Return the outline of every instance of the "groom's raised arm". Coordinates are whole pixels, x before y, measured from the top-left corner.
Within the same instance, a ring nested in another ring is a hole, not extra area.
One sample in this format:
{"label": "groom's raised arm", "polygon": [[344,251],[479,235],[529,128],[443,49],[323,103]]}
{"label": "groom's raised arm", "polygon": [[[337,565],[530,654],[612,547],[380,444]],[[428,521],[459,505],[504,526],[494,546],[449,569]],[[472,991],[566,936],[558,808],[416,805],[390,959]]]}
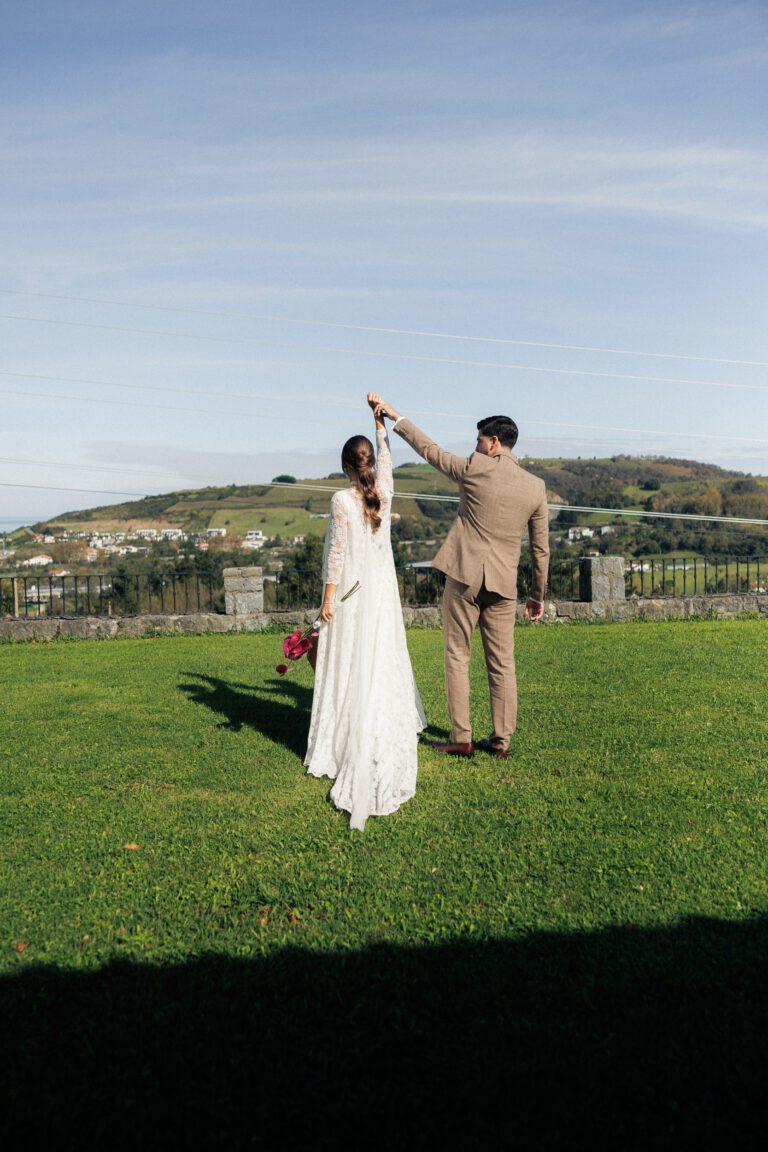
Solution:
{"label": "groom's raised arm", "polygon": [[445,475],[458,482],[463,476],[467,469],[468,461],[466,457],[457,456],[443,449],[411,422],[405,418],[399,417],[393,426],[393,430],[399,435],[421,456],[432,466]]}

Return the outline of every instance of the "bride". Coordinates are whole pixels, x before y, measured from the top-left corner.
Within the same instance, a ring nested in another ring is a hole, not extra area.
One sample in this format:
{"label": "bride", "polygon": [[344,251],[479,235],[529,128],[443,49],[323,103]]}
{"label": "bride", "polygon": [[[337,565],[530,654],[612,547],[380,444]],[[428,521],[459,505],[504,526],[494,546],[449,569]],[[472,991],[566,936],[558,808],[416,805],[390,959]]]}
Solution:
{"label": "bride", "polygon": [[369,440],[361,435],[350,438],[342,449],[342,468],[352,486],[333,495],[324,551],[322,622],[314,656],[315,683],[307,753],[304,762],[310,775],[334,779],[330,797],[337,808],[350,812],[350,827],[362,830],[368,816],[390,814],[414,795],[416,786],[418,734],[427,724],[409,658],[390,537],[393,473],[384,421],[374,415],[381,398],[370,392],[367,398],[375,419],[378,456]]}

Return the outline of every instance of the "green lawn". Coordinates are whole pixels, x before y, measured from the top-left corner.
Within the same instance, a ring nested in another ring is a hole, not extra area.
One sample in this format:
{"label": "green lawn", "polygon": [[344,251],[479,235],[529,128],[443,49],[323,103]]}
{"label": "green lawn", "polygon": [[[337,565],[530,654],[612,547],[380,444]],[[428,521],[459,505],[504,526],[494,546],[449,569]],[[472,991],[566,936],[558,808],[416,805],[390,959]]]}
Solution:
{"label": "green lawn", "polygon": [[[281,637],[236,635],[0,646],[2,742],[0,1003],[6,1024],[2,1075],[12,1103],[0,1125],[6,1136],[42,1134],[66,1112],[87,1144],[154,1137],[182,1146],[325,1145],[364,1136],[377,1114],[394,1143],[408,1141],[419,1121],[437,1135],[463,1130],[469,1142],[513,1137],[519,1125],[537,1125],[531,1138],[561,1146],[580,1130],[623,1147],[674,1146],[687,1139],[758,1134],[766,1031],[768,672],[768,624],[748,621],[519,628],[520,724],[509,762],[445,760],[423,748],[417,796],[393,817],[371,819],[361,835],[328,802],[329,783],[308,778],[302,767],[312,687],[305,661],[283,680],[274,673]],[[434,737],[446,732],[439,632],[411,631],[408,640]],[[480,648],[472,665],[477,736],[488,733],[489,715]]]}

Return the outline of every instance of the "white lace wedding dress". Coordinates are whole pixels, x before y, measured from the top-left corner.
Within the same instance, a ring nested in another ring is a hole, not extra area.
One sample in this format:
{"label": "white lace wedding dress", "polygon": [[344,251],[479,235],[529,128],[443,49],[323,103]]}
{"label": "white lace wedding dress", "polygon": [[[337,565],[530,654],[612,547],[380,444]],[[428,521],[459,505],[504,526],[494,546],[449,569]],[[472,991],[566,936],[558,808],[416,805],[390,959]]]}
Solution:
{"label": "white lace wedding dress", "polygon": [[[350,812],[350,827],[362,830],[368,816],[390,814],[414,795],[416,785],[418,733],[427,725],[409,657],[390,539],[393,484],[391,458],[385,430],[377,430],[377,489],[381,502],[381,526],[375,534],[364,516],[361,498],[354,487],[333,494],[324,551],[323,582],[337,585],[333,618],[320,627],[308,748],[304,762],[310,775],[332,777],[331,799],[337,808]],[[361,587],[342,604],[341,599],[358,581]]]}

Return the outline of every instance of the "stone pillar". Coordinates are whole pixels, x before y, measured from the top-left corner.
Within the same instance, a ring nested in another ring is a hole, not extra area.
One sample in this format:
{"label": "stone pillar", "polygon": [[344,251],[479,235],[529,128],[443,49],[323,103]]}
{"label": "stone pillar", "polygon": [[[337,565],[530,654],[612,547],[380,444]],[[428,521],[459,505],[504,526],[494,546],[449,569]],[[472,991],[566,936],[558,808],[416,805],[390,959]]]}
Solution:
{"label": "stone pillar", "polygon": [[625,562],[623,557],[582,557],[579,561],[579,578],[580,600],[586,602],[624,600],[626,595],[625,588]]}
{"label": "stone pillar", "polygon": [[264,607],[263,582],[263,569],[259,567],[237,567],[224,569],[225,611],[227,615],[242,616],[251,616],[263,613]]}

